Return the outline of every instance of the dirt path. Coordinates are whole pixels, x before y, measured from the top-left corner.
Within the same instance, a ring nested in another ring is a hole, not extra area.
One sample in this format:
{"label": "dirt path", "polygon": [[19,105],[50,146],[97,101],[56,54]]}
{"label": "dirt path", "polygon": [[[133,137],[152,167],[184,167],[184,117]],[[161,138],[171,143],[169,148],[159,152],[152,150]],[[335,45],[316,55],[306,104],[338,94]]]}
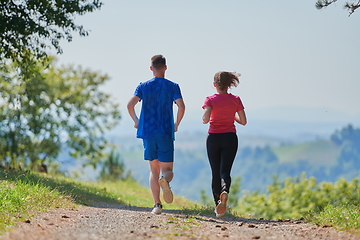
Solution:
{"label": "dirt path", "polygon": [[297,221],[272,221],[226,217],[220,218],[197,216],[198,217],[182,215],[172,210],[164,210],[163,214],[159,215],[150,214],[151,208],[144,208],[115,205],[102,204],[102,206],[96,207],[80,207],[76,209],[59,209],[46,213],[39,214],[37,218],[31,219],[30,222],[23,223],[14,230],[0,237],[0,240],[73,240],[132,239],[205,239],[213,240],[224,239],[264,239],[282,240],[286,239],[297,240],[341,240],[360,239],[360,236],[356,236],[349,233],[341,232],[335,230],[329,227],[318,227]]}

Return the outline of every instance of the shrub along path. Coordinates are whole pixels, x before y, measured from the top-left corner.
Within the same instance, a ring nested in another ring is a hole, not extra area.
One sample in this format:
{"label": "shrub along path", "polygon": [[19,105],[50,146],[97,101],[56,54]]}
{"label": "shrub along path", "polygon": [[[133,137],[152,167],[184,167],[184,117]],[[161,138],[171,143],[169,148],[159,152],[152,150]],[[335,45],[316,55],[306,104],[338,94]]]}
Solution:
{"label": "shrub along path", "polygon": [[360,239],[360,237],[349,233],[334,230],[329,226],[315,226],[296,220],[284,220],[274,221],[226,217],[221,218],[185,215],[175,210],[164,210],[162,215],[154,215],[150,213],[150,208],[131,207],[127,206],[110,204],[98,204],[98,207],[90,207],[80,206],[75,209],[55,209],[46,213],[39,213],[38,216],[21,224],[13,230],[0,237],[1,240],[65,240],[139,239],[205,239],[213,240],[226,239],[272,239],[281,240],[285,239],[298,240],[318,240],[322,239],[333,240],[347,240]]}

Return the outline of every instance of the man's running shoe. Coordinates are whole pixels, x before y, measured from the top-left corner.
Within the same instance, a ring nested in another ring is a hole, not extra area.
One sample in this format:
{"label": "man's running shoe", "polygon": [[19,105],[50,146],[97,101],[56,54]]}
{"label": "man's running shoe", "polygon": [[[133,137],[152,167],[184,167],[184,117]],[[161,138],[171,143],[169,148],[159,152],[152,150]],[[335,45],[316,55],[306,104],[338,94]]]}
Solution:
{"label": "man's running shoe", "polygon": [[160,203],[156,203],[154,206],[154,207],[151,212],[153,214],[161,214],[162,212],[162,205]]}
{"label": "man's running shoe", "polygon": [[224,191],[220,195],[220,200],[218,205],[217,205],[215,210],[216,214],[223,215],[226,211],[226,206],[228,199],[228,193]]}
{"label": "man's running shoe", "polygon": [[159,184],[162,189],[163,193],[163,198],[166,203],[172,203],[173,201],[173,194],[170,188],[168,181],[163,177],[162,176],[159,180]]}

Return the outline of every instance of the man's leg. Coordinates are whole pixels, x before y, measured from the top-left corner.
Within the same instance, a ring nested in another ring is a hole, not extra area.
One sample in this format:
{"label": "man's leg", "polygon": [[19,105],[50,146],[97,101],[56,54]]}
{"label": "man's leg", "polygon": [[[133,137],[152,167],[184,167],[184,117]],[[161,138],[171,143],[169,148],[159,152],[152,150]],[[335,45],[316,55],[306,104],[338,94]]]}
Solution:
{"label": "man's leg", "polygon": [[151,189],[154,201],[154,204],[159,203],[161,204],[160,195],[159,174],[160,176],[160,163],[156,158],[155,160],[149,161],[150,167],[150,174],[149,179],[150,189]]}
{"label": "man's leg", "polygon": [[173,170],[172,172],[173,166],[173,162],[160,162],[160,166],[162,175],[160,179],[159,180],[159,184],[162,189],[163,193],[163,198],[166,203],[172,203],[173,201],[173,194],[170,187],[169,183],[173,178]]}
{"label": "man's leg", "polygon": [[163,177],[168,181],[166,182],[171,182],[173,178],[174,175],[173,170],[173,162],[160,162],[160,165],[162,176]]}

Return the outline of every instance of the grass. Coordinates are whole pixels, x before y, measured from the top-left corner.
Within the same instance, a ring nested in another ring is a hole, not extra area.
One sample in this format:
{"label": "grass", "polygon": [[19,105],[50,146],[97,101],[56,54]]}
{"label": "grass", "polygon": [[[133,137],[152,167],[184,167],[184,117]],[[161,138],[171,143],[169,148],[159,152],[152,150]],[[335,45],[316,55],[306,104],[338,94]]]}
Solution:
{"label": "grass", "polygon": [[20,221],[27,219],[32,216],[38,211],[43,211],[47,209],[57,207],[61,208],[68,207],[73,207],[74,203],[69,195],[63,194],[57,190],[43,184],[37,178],[29,178],[24,174],[19,175],[13,174],[9,174],[5,171],[0,170],[1,181],[0,186],[0,233],[5,231],[7,225],[12,225]]}
{"label": "grass", "polygon": [[[119,182],[92,182],[82,183],[91,186],[95,188],[100,188],[102,192],[107,192],[113,194],[116,201],[120,201],[120,203],[131,206],[146,207],[152,207],[154,203],[153,202],[151,191],[147,188],[144,187],[133,181],[123,181]],[[174,203],[170,204],[163,203],[164,208],[168,209],[170,208],[176,210],[180,210],[186,208],[192,207],[195,203],[189,200],[182,197],[174,196]]]}
{"label": "grass", "polygon": [[173,239],[174,236],[183,236],[188,238],[195,239],[193,235],[194,227],[201,227],[200,222],[200,220],[203,220],[203,217],[192,216],[188,215],[176,215],[168,217],[167,225],[166,228],[171,228],[173,232],[169,233],[160,233],[159,236],[165,239]]}
{"label": "grass", "polygon": [[329,204],[323,211],[318,214],[308,216],[307,218],[309,222],[313,223],[320,226],[334,227],[336,229],[342,231],[347,231],[354,232],[360,235],[360,210],[359,206],[353,205],[348,205],[339,207],[335,207]]}
{"label": "grass", "polygon": [[[43,174],[27,172],[6,171],[0,168],[0,236],[10,226],[33,217],[39,211],[47,211],[52,208],[73,208],[77,205],[94,205],[98,202],[103,202],[143,207],[152,207],[153,203],[152,198],[151,191],[133,181],[107,182],[86,182],[67,178],[63,176],[51,176]],[[211,212],[205,207],[201,207],[189,200],[181,197],[175,196],[174,201],[171,205],[163,204],[165,209],[171,209],[179,213],[199,215]]]}
{"label": "grass", "polygon": [[[17,172],[0,169],[0,235],[7,230],[9,226],[31,218],[39,211],[47,211],[52,208],[73,208],[79,205],[93,205],[97,202],[104,202],[121,204],[142,207],[151,207],[153,204],[150,190],[132,181],[110,182],[85,182],[66,178],[62,176],[52,176],[35,173],[25,172]],[[306,217],[306,221],[322,226],[331,226],[339,230],[351,231],[360,234],[360,211],[358,206],[354,205],[349,205],[341,207],[334,207],[330,205],[319,213],[314,214],[310,214]],[[170,209],[175,213],[180,213],[183,217],[174,217],[170,218],[168,223],[178,225],[179,222],[188,223],[185,227],[190,229],[199,217],[204,216],[214,216],[213,208],[208,206],[201,206],[187,199],[181,197],[175,196],[174,202],[170,205],[164,204],[164,209]],[[240,216],[230,208],[227,216]]]}

